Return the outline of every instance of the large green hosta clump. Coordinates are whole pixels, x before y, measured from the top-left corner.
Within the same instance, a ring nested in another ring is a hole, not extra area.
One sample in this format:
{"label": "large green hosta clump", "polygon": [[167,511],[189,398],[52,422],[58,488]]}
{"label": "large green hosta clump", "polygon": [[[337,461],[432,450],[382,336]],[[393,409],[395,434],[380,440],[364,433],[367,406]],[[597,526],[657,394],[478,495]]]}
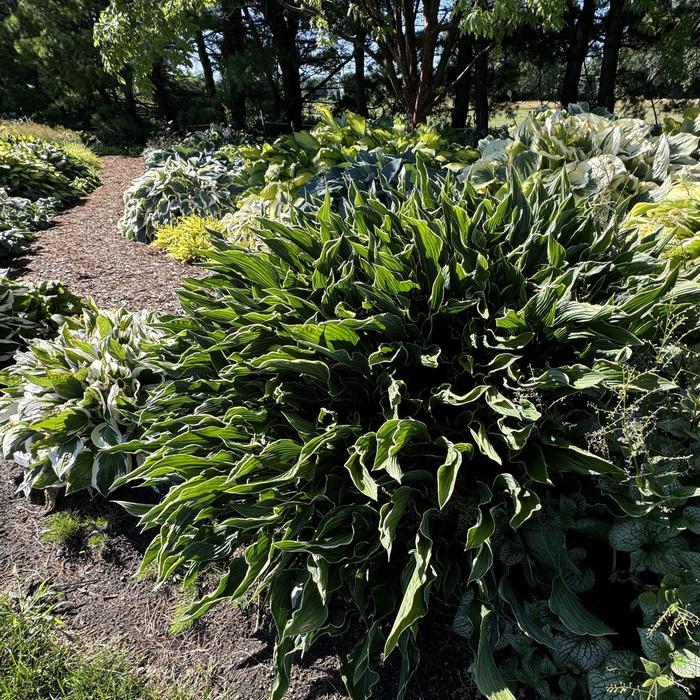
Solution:
{"label": "large green hosta clump", "polygon": [[[356,644],[345,660],[343,677],[352,698],[371,698],[383,659],[398,657],[397,697],[402,697],[417,662],[420,619],[447,604],[457,611],[456,626],[475,652],[474,679],[485,696],[512,699],[505,681],[529,698],[548,689],[552,697],[582,697],[590,671],[605,688],[604,663],[613,643],[616,622],[596,605],[596,593],[606,596],[613,551],[607,539],[614,524],[650,515],[655,504],[665,502],[657,516],[682,539],[685,525],[669,518],[696,498],[693,424],[666,426],[661,419],[669,404],[681,418],[692,395],[683,371],[671,367],[658,351],[675,333],[697,332],[699,285],[633,239],[624,240],[575,202],[563,179],[549,187],[535,186],[526,198],[515,180],[494,197],[430,181],[424,171],[412,192],[379,199],[350,188],[342,217],[332,211],[329,197],[316,215],[288,225],[267,221],[260,232],[268,251],[254,254],[237,248],[212,253],[214,275],[187,283],[181,299],[189,317],[168,322],[178,341],[163,368],[172,377],[152,394],[140,417],[150,427],[144,440],[120,448],[149,454],[127,481],[168,489],[160,505],[132,507],[147,528],[160,528],[143,562],[165,578],[180,570],[192,579],[205,570],[223,572],[218,588],[191,606],[190,617],[202,616],[216,601],[262,595],[270,604],[277,633],[275,699],[285,694],[293,658],[322,636],[346,633]],[[645,454],[612,419],[622,405],[656,418]],[[616,611],[633,602],[631,597],[614,600]],[[689,557],[678,560],[681,570],[694,564]],[[634,633],[635,621],[628,611],[626,625]]]}

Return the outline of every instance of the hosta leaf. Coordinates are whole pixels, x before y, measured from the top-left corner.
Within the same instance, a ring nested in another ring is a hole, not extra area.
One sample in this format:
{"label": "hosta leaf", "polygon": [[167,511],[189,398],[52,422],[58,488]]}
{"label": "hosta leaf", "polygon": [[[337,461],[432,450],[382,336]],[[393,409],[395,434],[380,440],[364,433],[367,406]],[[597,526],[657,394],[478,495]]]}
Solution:
{"label": "hosta leaf", "polygon": [[489,700],[516,700],[500,674],[493,657],[492,649],[488,639],[488,629],[489,617],[494,613],[482,607],[479,639],[476,662],[473,671],[475,684],[481,693]]}
{"label": "hosta leaf", "polygon": [[556,577],[553,582],[549,602],[550,609],[557,614],[565,626],[572,632],[577,635],[603,636],[616,633],[615,631],[589,612],[575,594],[571,592],[560,577]]}
{"label": "hosta leaf", "polygon": [[419,619],[426,614],[431,585],[436,577],[436,572],[431,563],[433,543],[429,533],[429,520],[432,513],[429,511],[423,515],[420,526],[415,539],[415,548],[412,553],[412,559],[409,565],[410,576],[407,581],[399,608],[384,646],[384,657],[388,657],[396,647],[402,634],[408,629]]}

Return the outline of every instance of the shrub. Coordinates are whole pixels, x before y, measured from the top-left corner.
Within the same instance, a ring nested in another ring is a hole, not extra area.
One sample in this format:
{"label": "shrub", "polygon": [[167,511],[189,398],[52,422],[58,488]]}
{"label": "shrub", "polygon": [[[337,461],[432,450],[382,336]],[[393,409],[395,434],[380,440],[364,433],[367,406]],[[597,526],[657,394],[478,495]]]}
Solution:
{"label": "shrub", "polygon": [[227,229],[220,220],[209,217],[204,218],[199,216],[186,216],[170,224],[168,224],[157,230],[153,243],[154,247],[162,248],[175,258],[187,262],[202,260],[202,251],[211,249],[212,233],[223,235]]}
{"label": "shrub", "polygon": [[125,206],[124,213],[118,224],[122,234],[128,238],[150,243],[158,229],[182,217],[190,215],[219,218],[235,208],[234,199],[241,189],[232,173],[230,164],[206,155],[190,158],[178,156],[169,157],[159,166],[147,170],[133,182],[124,195]]}
{"label": "shrub", "polygon": [[122,454],[108,454],[105,449],[130,438],[139,428],[132,415],[150,387],[160,380],[158,371],[144,363],[145,345],[160,340],[161,334],[154,326],[155,316],[146,312],[130,313],[124,310],[114,312],[100,311],[91,306],[85,309],[81,317],[64,325],[56,339],[34,341],[27,352],[17,355],[16,362],[4,375],[4,395],[0,401],[0,412],[3,416],[0,438],[3,456],[12,458],[25,467],[25,477],[21,487],[27,494],[30,489],[65,485],[68,493],[91,487],[106,496],[116,478],[128,472],[132,466],[130,458]]}
{"label": "shrub", "polygon": [[18,350],[23,350],[31,339],[40,337],[45,338],[55,333],[60,322],[66,317],[78,313],[81,307],[81,301],[58,283],[54,282],[31,283],[10,281],[5,275],[0,275],[0,367],[6,366],[12,359]]}
{"label": "shrub", "polygon": [[[697,343],[699,288],[695,274],[651,255],[655,243],[624,235],[576,202],[563,177],[546,187],[535,183],[526,196],[514,177],[497,196],[430,182],[421,164],[416,188],[379,199],[350,186],[342,217],[327,198],[316,216],[262,224],[263,252],[221,248],[211,254],[215,272],[205,280],[188,280],[180,299],[188,317],[166,322],[173,341],[160,363],[171,379],[154,389],[140,414],[145,438],[112,450],[144,454],[143,464],[121,481],[169,490],[158,505],[133,507],[145,527],[159,530],[142,562],[164,579],[180,569],[188,582],[209,570],[220,573],[219,587],[193,603],[182,623],[202,615],[220,600],[264,596],[271,608],[277,635],[273,700],[286,693],[293,658],[323,636],[344,634],[355,641],[341,672],[351,698],[371,698],[383,659],[398,655],[397,697],[402,697],[417,661],[420,618],[454,609],[456,629],[473,649],[475,684],[490,699],[513,700],[512,689],[528,697],[607,697],[608,686],[672,687],[693,687],[699,645],[675,617],[698,615],[698,484]],[[669,651],[670,667],[646,650],[657,630]],[[637,625],[628,606],[644,610],[645,636],[633,643]]]}

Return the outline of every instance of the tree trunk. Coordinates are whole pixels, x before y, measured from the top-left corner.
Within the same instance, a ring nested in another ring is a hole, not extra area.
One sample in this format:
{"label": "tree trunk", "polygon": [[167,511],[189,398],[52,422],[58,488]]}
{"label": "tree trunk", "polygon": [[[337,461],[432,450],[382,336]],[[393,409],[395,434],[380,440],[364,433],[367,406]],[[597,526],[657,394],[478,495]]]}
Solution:
{"label": "tree trunk", "polygon": [[168,121],[174,122],[177,116],[168,84],[169,80],[165,64],[161,61],[155,61],[152,67],[151,74],[151,80],[154,90],[154,101],[159,112]]}
{"label": "tree trunk", "polygon": [[198,29],[195,33],[195,41],[198,53],[199,60],[202,67],[205,85],[206,96],[215,101],[216,93],[216,88],[212,66],[202,31]]}
{"label": "tree trunk", "polygon": [[365,54],[364,45],[367,31],[358,27],[356,34],[353,53],[354,63],[355,111],[362,116],[368,116],[365,73]]}
{"label": "tree trunk", "polygon": [[591,36],[595,14],[595,0],[584,0],[581,10],[572,28],[571,38],[568,50],[567,62],[561,95],[561,104],[565,109],[569,104],[578,102],[578,91],[584,62],[587,54]]}
{"label": "tree trunk", "polygon": [[222,35],[221,52],[224,81],[225,102],[230,112],[232,126],[237,129],[245,129],[247,124],[246,111],[246,92],[240,85],[238,78],[238,68],[236,59],[245,47],[245,30],[242,6],[235,0],[223,0],[222,5]]}
{"label": "tree trunk", "polygon": [[470,95],[472,81],[471,71],[464,72],[473,59],[473,50],[472,41],[470,37],[466,35],[462,35],[459,40],[457,48],[456,75],[459,79],[455,87],[453,108],[451,115],[451,126],[454,128],[465,128],[468,116]]}
{"label": "tree trunk", "polygon": [[476,128],[479,133],[485,134],[488,130],[489,116],[488,93],[489,61],[488,51],[484,45],[480,43],[478,47],[478,54],[475,63],[475,114]]}
{"label": "tree trunk", "polygon": [[127,65],[121,72],[122,81],[121,88],[124,98],[126,113],[134,124],[137,124],[141,121],[138,113],[134,89],[134,84],[133,71],[131,67]]}
{"label": "tree trunk", "polygon": [[610,0],[609,7],[605,22],[605,34],[599,84],[598,99],[598,105],[604,107],[610,112],[614,112],[615,106],[615,91],[619,54],[625,26],[624,0]]}
{"label": "tree trunk", "polygon": [[288,124],[295,130],[300,129],[302,124],[302,113],[303,103],[297,40],[297,35],[299,24],[299,15],[298,11],[276,0],[266,0],[264,14],[273,37],[277,60],[282,74],[285,96],[285,117]]}

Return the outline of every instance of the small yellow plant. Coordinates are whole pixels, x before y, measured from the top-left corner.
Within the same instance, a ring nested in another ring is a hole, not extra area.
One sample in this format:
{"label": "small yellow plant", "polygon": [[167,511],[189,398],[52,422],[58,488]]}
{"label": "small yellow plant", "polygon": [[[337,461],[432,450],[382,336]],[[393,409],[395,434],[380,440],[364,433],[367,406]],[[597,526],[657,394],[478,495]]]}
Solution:
{"label": "small yellow plant", "polygon": [[161,227],[156,233],[153,245],[166,250],[170,255],[181,261],[190,262],[201,260],[203,251],[211,248],[212,233],[226,234],[226,225],[213,217],[204,218],[194,215],[183,217],[170,224]]}

